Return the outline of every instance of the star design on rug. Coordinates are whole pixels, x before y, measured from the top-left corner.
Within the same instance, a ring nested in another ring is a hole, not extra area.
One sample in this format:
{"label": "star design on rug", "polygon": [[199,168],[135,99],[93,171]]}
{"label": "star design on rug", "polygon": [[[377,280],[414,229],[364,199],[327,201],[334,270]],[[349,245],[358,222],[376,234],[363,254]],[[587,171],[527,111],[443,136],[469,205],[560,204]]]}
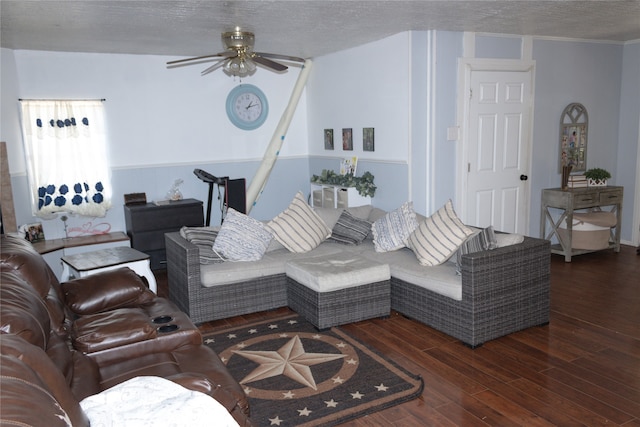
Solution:
{"label": "star design on rug", "polygon": [[249,335],[250,334],[254,334],[258,333],[258,330],[254,328],[255,329],[252,329],[248,330]]}
{"label": "star design on rug", "polygon": [[269,329],[277,329],[278,327],[279,326],[275,324],[271,324],[267,327],[269,327]]}
{"label": "star design on rug", "polygon": [[332,381],[336,384],[340,384],[344,383],[344,379],[343,379],[339,376],[332,379]]}
{"label": "star design on rug", "polygon": [[211,338],[208,338],[204,340],[205,344],[215,343],[215,339]]}
{"label": "star design on rug", "polygon": [[269,418],[270,424],[271,425],[278,425],[278,426],[284,421],[277,416],[274,418]]}
{"label": "star design on rug", "polygon": [[316,382],[311,371],[310,366],[344,358],[344,354],[324,353],[306,353],[298,335],[296,335],[276,351],[232,351],[238,355],[260,364],[256,369],[239,382],[242,384],[273,377],[280,375],[284,375],[297,382],[313,389],[317,390]]}
{"label": "star design on rug", "polygon": [[291,391],[287,391],[286,393],[283,393],[283,398],[288,399],[293,399],[295,395],[296,394]]}
{"label": "star design on rug", "polygon": [[374,387],[379,391],[383,391],[383,392],[388,390],[389,387],[385,386],[382,382],[380,385]]}
{"label": "star design on rug", "polygon": [[299,412],[299,416],[307,416],[307,417],[314,411],[309,410],[306,406],[305,408],[301,410],[296,410]]}
{"label": "star design on rug", "polygon": [[329,400],[331,401],[327,401],[323,402],[330,408],[334,408],[337,407],[338,403],[333,399]]}
{"label": "star design on rug", "polygon": [[227,337],[229,339],[233,339],[237,337],[237,335],[235,334],[228,334]]}
{"label": "star design on rug", "polygon": [[364,394],[362,394],[358,391],[354,393],[350,393],[353,399],[362,399],[363,396],[364,398]]}

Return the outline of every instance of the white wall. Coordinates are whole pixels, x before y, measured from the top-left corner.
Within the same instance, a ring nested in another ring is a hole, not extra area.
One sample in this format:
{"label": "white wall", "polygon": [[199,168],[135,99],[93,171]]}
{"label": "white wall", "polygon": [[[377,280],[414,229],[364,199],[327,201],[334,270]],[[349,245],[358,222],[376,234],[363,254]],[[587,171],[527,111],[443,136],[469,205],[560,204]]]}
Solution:
{"label": "white wall", "polygon": [[[530,226],[531,234],[535,236],[539,235],[540,201],[541,190],[545,188],[556,188],[560,186],[561,175],[558,171],[559,139],[559,121],[563,110],[569,103],[578,102],[585,106],[589,114],[587,160],[587,168],[599,167],[609,170],[613,176],[610,184],[627,186],[629,182],[621,182],[617,179],[619,140],[619,113],[620,105],[623,45],[615,43],[596,43],[583,41],[535,39],[533,45],[533,58],[536,62],[536,82],[533,139],[533,169],[530,177],[532,186],[531,221]],[[622,228],[623,239],[630,239],[630,230]],[[634,197],[630,194],[625,194],[629,202]]]}
{"label": "white wall", "polygon": [[[394,209],[408,199],[409,178],[408,174],[409,150],[411,135],[411,114],[410,105],[411,73],[408,65],[410,61],[410,33],[405,32],[365,45],[315,59],[313,72],[308,82],[308,133],[311,174],[320,174],[323,169],[339,170],[340,158],[355,156],[359,158],[357,176],[368,170],[374,174],[378,189],[372,203],[384,209]],[[375,152],[364,152],[362,145],[362,131],[363,127],[373,127],[375,131]],[[351,128],[353,132],[353,151],[344,151],[342,145],[342,128]],[[334,129],[334,150],[324,150],[324,129]]]}
{"label": "white wall", "polygon": [[[245,131],[235,128],[226,117],[225,104],[227,93],[239,83],[238,79],[227,76],[220,70],[203,77],[199,73],[206,65],[197,65],[167,70],[165,62],[174,58],[161,56],[25,51],[14,51],[15,60],[21,88],[19,96],[25,98],[104,98],[109,130],[111,164],[115,168],[188,163],[196,161],[241,160],[260,158],[269,141],[287,101],[300,69],[292,67],[289,72],[281,75],[261,69],[253,76],[242,79],[243,83],[253,84],[263,89],[269,101],[269,117],[262,127],[253,131]],[[303,113],[294,116],[282,156],[307,156],[306,117]],[[300,111],[304,112],[305,98],[302,97]]]}
{"label": "white wall", "polygon": [[[409,61],[409,33],[401,33],[376,42],[314,59],[314,71],[309,81],[308,88],[310,102],[308,106],[309,124],[308,138],[310,143],[309,152],[311,156],[347,157],[356,155],[361,159],[408,162],[409,118],[408,112],[409,106],[410,74],[407,65]],[[362,148],[362,131],[363,127],[375,127],[375,152],[364,152]],[[353,128],[353,151],[343,151],[341,141],[341,128]],[[335,143],[335,151],[325,151],[323,143],[323,129],[334,129]]]}
{"label": "white wall", "polygon": [[[625,201],[623,208],[623,218],[622,228],[625,237],[638,246],[640,242],[640,171],[638,167],[640,163],[640,40],[626,44],[623,49],[623,61],[621,81],[621,87],[617,165],[614,177],[616,182],[624,185]],[[635,203],[633,199],[635,194]]]}

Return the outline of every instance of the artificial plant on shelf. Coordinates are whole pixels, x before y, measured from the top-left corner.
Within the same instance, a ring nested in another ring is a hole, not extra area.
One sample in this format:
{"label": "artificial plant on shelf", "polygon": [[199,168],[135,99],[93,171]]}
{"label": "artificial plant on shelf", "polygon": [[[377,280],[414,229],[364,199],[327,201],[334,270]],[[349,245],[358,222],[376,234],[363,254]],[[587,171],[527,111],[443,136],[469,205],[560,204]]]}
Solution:
{"label": "artificial plant on shelf", "polygon": [[600,168],[594,168],[587,170],[584,174],[588,181],[590,185],[595,186],[599,186],[606,185],[607,180],[611,178],[611,174],[607,170]]}
{"label": "artificial plant on shelf", "polygon": [[357,177],[350,173],[343,175],[341,175],[331,170],[324,169],[320,176],[316,175],[312,175],[311,182],[318,184],[326,184],[347,187],[355,187],[359,194],[364,197],[374,197],[377,186],[374,185],[374,175],[367,171],[362,176]]}

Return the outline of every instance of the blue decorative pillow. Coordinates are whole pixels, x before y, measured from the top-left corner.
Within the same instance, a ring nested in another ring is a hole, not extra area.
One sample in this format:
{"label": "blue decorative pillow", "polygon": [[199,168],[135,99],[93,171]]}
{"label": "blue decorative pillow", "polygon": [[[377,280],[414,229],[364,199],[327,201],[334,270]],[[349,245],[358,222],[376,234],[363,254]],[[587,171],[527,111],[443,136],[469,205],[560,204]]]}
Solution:
{"label": "blue decorative pillow", "polygon": [[255,261],[260,260],[266,251],[272,238],[271,234],[264,226],[261,222],[237,211],[229,207],[227,213],[214,242],[213,247],[213,251],[226,260],[235,261]]}

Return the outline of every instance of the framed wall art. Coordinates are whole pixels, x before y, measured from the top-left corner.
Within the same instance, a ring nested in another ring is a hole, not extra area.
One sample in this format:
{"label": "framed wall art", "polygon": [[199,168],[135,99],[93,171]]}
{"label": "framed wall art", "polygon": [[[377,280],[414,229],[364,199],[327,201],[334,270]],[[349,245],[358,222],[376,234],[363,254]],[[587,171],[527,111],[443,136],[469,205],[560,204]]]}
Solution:
{"label": "framed wall art", "polygon": [[334,134],[333,129],[324,129],[324,149],[327,150],[334,150]]}
{"label": "framed wall art", "polygon": [[559,171],[562,172],[564,168],[570,167],[570,172],[583,172],[586,170],[587,154],[587,147],[588,117],[587,110],[582,104],[576,103],[572,103],[565,108],[560,119],[560,142]]}
{"label": "framed wall art", "polygon": [[33,243],[38,241],[45,240],[45,237],[43,228],[42,223],[32,223],[30,224],[25,224],[20,227],[19,232],[26,240]]}
{"label": "framed wall art", "polygon": [[374,134],[374,128],[363,128],[363,151],[366,151],[371,152],[375,151]]}
{"label": "framed wall art", "polygon": [[352,151],[353,149],[353,139],[352,128],[343,128],[342,131],[343,151]]}

